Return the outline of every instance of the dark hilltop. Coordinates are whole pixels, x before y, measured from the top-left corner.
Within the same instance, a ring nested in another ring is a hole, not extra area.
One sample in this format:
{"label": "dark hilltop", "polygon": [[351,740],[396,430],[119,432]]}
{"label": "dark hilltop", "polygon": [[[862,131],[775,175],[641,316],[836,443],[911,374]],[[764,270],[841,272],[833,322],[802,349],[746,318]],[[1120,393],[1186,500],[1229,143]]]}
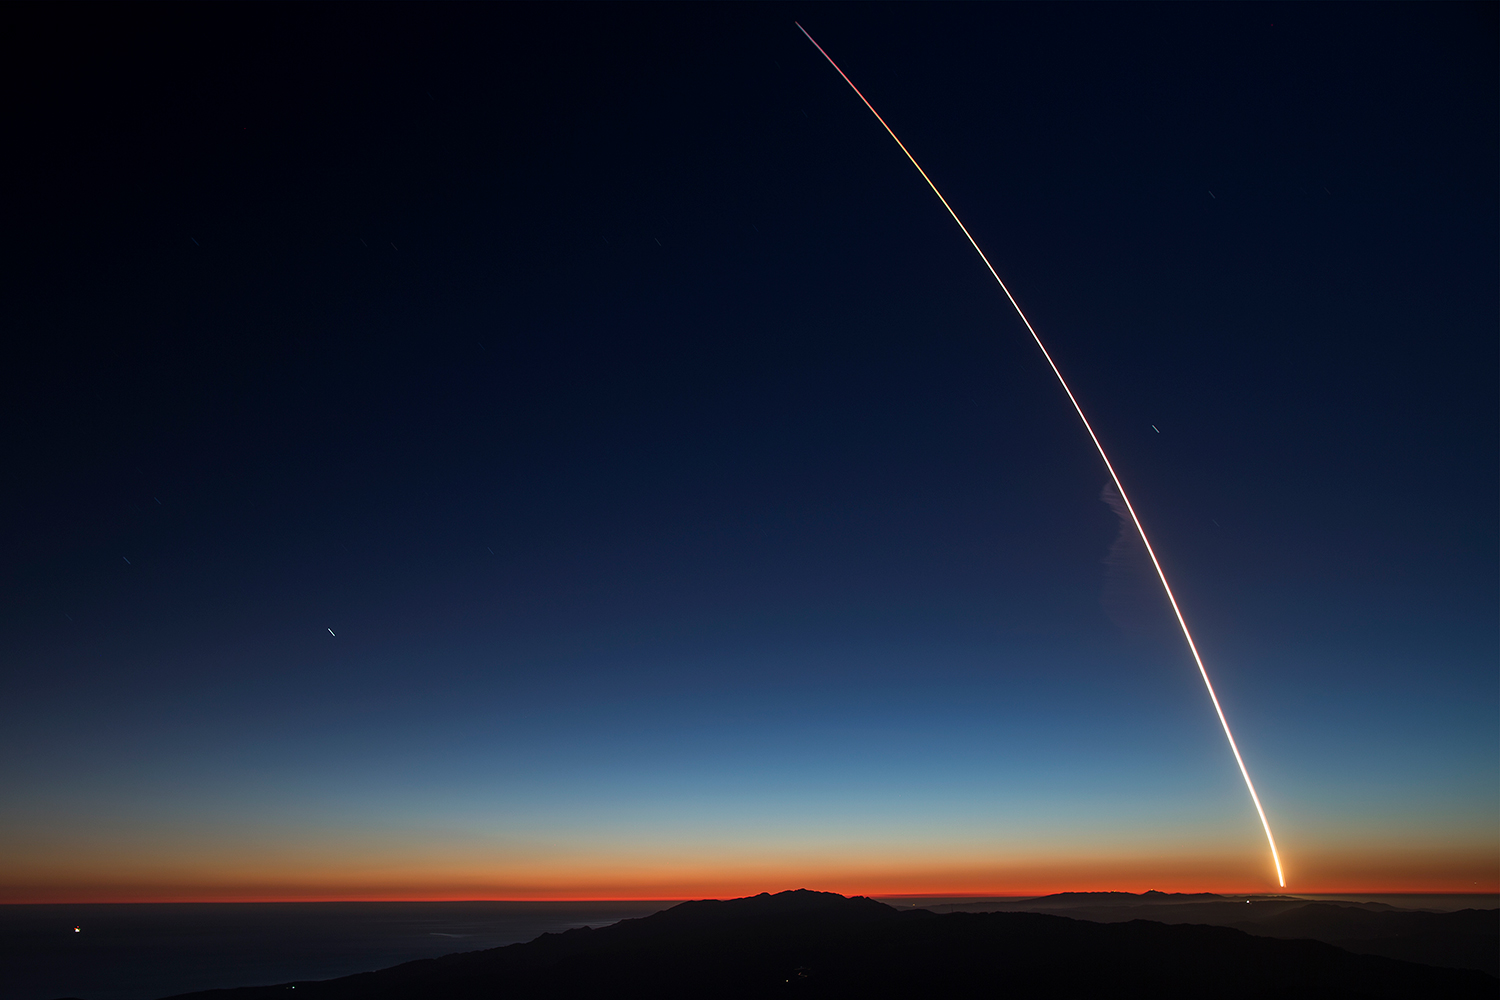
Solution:
{"label": "dark hilltop", "polygon": [[1045,912],[1080,920],[1110,923],[1144,919],[1171,924],[1203,924],[1236,928],[1257,936],[1321,941],[1357,953],[1454,968],[1478,969],[1500,977],[1500,909],[1465,909],[1452,912],[1428,912],[1376,902],[1315,902],[1294,896],[1227,897],[1210,893],[1186,894],[1149,891],[1138,895],[1126,892],[1060,893],[1031,899],[943,904],[930,907],[934,912],[974,911]]}
{"label": "dark hilltop", "polygon": [[[648,917],[542,936],[529,943],[420,961],[339,979],[187,994],[175,1000],[258,1000],[289,995],[326,1000],[499,997],[902,997],[999,992],[1045,997],[1112,995],[1254,997],[1495,997],[1500,981],[1476,969],[1442,968],[1373,955],[1360,955],[1316,940],[1279,940],[1229,927],[1135,919],[1101,922],[1042,912],[935,912],[923,909],[900,910],[871,899],[801,889],[740,899],[686,902]],[[1181,905],[1235,905],[1219,897],[1193,896]],[[1117,905],[1162,907],[1147,897],[1130,897]],[[1495,910],[1480,915],[1494,929]],[[1297,901],[1302,908],[1342,909]]]}

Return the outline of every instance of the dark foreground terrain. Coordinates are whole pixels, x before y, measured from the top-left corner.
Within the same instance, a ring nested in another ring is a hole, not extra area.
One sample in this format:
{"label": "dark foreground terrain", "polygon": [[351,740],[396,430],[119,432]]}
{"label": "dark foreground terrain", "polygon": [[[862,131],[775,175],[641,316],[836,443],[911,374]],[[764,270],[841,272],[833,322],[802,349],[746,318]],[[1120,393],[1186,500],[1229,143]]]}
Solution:
{"label": "dark foreground terrain", "polygon": [[642,919],[542,936],[529,943],[420,961],[341,979],[183,995],[214,1000],[402,998],[654,997],[902,997],[1024,995],[1029,997],[1128,996],[1179,997],[1496,997],[1500,981],[1480,971],[1439,968],[1345,951],[1321,942],[1259,937],[1231,928],[1137,920],[1104,924],[1037,912],[935,913],[924,910],[899,911],[870,899],[799,890],[734,900],[688,902]]}
{"label": "dark foreground terrain", "polygon": [[1098,893],[1063,893],[1024,900],[943,904],[932,907],[935,912],[1039,912],[1103,923],[1148,920],[1169,924],[1205,924],[1235,928],[1257,936],[1321,941],[1352,952],[1452,968],[1478,969],[1500,977],[1500,909],[1467,909],[1450,912],[1427,912],[1372,902],[1315,902],[1288,896],[1236,899],[1208,893],[1199,894],[1102,892]]}

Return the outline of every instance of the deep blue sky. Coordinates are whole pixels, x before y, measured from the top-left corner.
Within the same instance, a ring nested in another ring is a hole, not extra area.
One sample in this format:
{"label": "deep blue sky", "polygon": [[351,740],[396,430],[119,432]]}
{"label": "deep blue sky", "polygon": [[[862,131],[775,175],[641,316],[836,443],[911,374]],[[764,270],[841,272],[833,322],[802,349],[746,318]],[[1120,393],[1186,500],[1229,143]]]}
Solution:
{"label": "deep blue sky", "polygon": [[1258,827],[1195,671],[1135,550],[1118,549],[1102,466],[1029,338],[940,206],[869,114],[791,24],[800,19],[862,88],[942,187],[1037,325],[1111,450],[1181,596],[1281,840],[1293,888],[1494,888],[1500,787],[1496,758],[1496,7],[1492,5],[793,6],[40,8],[10,12],[4,405],[0,880],[7,898],[355,895],[680,895],[809,886],[874,892],[1081,888],[1265,888],[1270,878]]}

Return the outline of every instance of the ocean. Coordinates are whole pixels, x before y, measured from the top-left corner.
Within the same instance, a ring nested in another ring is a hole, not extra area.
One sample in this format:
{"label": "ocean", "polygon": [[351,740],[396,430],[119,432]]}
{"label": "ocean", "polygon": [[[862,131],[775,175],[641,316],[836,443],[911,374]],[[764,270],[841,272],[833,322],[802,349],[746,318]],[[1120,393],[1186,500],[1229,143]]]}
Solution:
{"label": "ocean", "polygon": [[86,1000],[152,1000],[190,991],[337,977],[414,960],[529,941],[542,934],[586,925],[595,927],[656,912],[674,904],[660,901],[612,901],[604,902],[380,902],[172,904],[61,904],[0,906],[0,1000],[52,1000],[70,996]]}

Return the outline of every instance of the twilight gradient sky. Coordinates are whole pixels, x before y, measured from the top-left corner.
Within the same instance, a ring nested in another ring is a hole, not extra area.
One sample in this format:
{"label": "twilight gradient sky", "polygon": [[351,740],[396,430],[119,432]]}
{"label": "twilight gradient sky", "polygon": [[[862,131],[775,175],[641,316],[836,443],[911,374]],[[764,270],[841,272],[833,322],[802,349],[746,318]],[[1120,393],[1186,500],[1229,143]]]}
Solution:
{"label": "twilight gradient sky", "polygon": [[1496,527],[1497,78],[1495,5],[765,6],[26,8],[6,12],[10,194],[6,209],[0,729],[0,900],[677,897],[809,887],[859,893],[1021,893],[1076,889],[1268,891],[1276,882],[1256,819],[1189,656],[1103,495],[1104,471],[1026,333],[918,176],[791,22],[799,18],[852,75],[950,196],[1036,323],[1110,446],[1179,591],[1279,838],[1291,891],[1500,889]]}

